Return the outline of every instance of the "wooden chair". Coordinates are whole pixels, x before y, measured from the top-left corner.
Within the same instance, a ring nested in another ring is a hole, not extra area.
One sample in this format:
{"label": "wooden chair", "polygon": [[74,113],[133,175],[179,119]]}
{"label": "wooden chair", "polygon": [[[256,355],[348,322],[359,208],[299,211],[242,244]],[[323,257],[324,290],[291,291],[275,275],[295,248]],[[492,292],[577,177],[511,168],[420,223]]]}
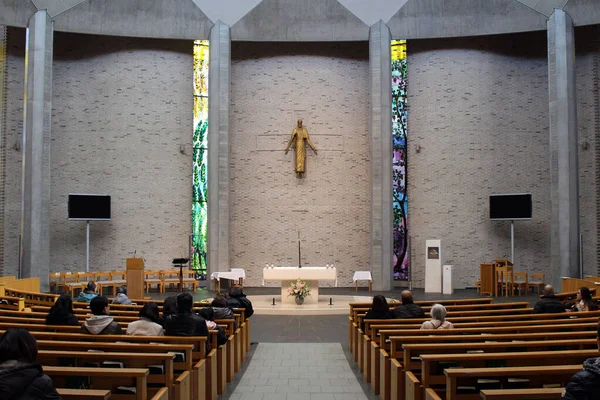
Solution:
{"label": "wooden chair", "polygon": [[69,292],[72,298],[75,298],[74,294],[75,290],[79,289],[83,289],[84,285],[84,284],[79,281],[79,274],[74,274],[70,272],[66,272],[64,276],[64,285],[65,291]]}
{"label": "wooden chair", "polygon": [[106,271],[104,272],[96,272],[95,275],[95,281],[99,295],[102,295],[104,286],[105,287],[112,287],[112,282],[111,273]]}
{"label": "wooden chair", "polygon": [[145,271],[145,289],[146,293],[149,293],[149,289],[150,291],[152,285],[156,285],[158,290],[159,290],[159,293],[164,293],[164,283],[162,279],[161,278],[161,271]]}
{"label": "wooden chair", "polygon": [[528,274],[525,272],[517,272],[515,273],[514,274],[514,286],[518,289],[520,297],[524,294],[528,294],[529,293],[529,289]]}
{"label": "wooden chair", "polygon": [[505,267],[496,266],[496,280],[498,283],[498,293],[501,297],[505,292],[505,296],[508,297],[510,292],[512,297],[514,294],[514,279],[512,267],[507,266]]}
{"label": "wooden chair", "polygon": [[532,273],[531,276],[531,280],[529,283],[529,287],[532,288],[536,288],[537,290],[537,294],[539,295],[544,287],[545,285],[545,274],[543,273]]}
{"label": "wooden chair", "polygon": [[121,286],[127,286],[126,273],[126,271],[111,271],[111,277],[113,288],[113,293],[116,294],[116,287]]}
{"label": "wooden chair", "polygon": [[50,292],[53,293],[61,293],[62,287],[64,287],[64,273],[59,272],[49,273],[49,278]]}

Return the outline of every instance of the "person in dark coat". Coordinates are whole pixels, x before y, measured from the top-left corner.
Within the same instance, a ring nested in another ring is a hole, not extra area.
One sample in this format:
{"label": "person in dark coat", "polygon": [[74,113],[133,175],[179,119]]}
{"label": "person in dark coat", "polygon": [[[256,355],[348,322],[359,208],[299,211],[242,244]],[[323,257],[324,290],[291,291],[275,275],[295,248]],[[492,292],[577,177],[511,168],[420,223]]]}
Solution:
{"label": "person in dark coat", "polygon": [[177,297],[177,314],[172,315],[165,319],[165,323],[166,335],[171,336],[208,336],[208,331],[206,323],[204,319],[196,314],[192,313],[193,299],[191,294],[187,293],[180,293]]}
{"label": "person in dark coat", "polygon": [[560,300],[556,297],[552,286],[547,284],[544,288],[543,294],[540,299],[535,305],[532,313],[558,313],[565,312],[565,307]]}
{"label": "person in dark coat", "polygon": [[72,301],[71,297],[68,295],[62,295],[58,297],[55,303],[51,308],[46,318],[46,325],[53,325],[78,326],[80,325],[77,317],[73,314]]}
{"label": "person in dark coat", "polygon": [[243,292],[242,288],[238,286],[233,286],[235,287],[230,288],[227,300],[228,305],[233,308],[245,308],[245,318],[250,318],[253,314],[253,307],[251,301],[247,299],[246,295]]}
{"label": "person in dark coat", "polygon": [[401,298],[402,304],[396,307],[392,312],[392,318],[402,319],[403,318],[425,318],[425,314],[422,308],[414,303],[412,292],[408,290],[402,291]]}
{"label": "person in dark coat", "polygon": [[367,319],[390,319],[392,316],[389,309],[389,306],[385,297],[381,295],[377,295],[373,297],[372,306],[367,312],[361,323],[361,329],[364,333],[365,327],[365,323],[363,322]]}
{"label": "person in dark coat", "polygon": [[38,350],[36,339],[26,330],[22,329],[8,328],[2,338],[0,344],[0,395],[2,399],[21,400],[60,400],[61,398],[54,388],[51,378],[44,374],[41,365],[36,362]]}
{"label": "person in dark coat", "polygon": [[109,309],[109,304],[107,298],[103,296],[97,296],[90,301],[90,308],[93,314],[91,318],[86,319],[85,323],[81,326],[81,333],[97,335],[107,335],[116,334],[118,335],[123,333],[120,325],[114,321],[114,318],[108,315]]}
{"label": "person in dark coat", "polygon": [[[595,358],[590,358],[584,361],[582,371],[578,372],[573,376],[563,392],[562,397],[563,399],[572,400],[597,400],[600,392],[600,357]],[[598,339],[597,338],[599,350],[600,348],[600,324],[597,329]]]}

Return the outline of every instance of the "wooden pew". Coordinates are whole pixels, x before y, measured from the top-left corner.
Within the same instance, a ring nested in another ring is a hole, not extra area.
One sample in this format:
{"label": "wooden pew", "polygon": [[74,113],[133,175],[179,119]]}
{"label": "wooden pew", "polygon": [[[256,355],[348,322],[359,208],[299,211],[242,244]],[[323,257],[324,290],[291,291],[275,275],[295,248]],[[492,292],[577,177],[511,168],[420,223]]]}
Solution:
{"label": "wooden pew", "polygon": [[[154,354],[140,353],[96,352],[76,351],[40,350],[38,353],[38,360],[41,364],[49,366],[65,366],[60,364],[65,360],[69,360],[75,364],[71,367],[77,368],[84,367],[86,363],[102,363],[106,361],[118,361],[123,362],[125,368],[146,369],[153,365],[162,365],[164,374],[151,374],[146,377],[147,384],[159,384],[170,389],[171,393],[175,395],[175,391],[173,365],[174,353],[152,353]],[[153,394],[158,390],[146,389],[148,393]],[[186,398],[175,396],[175,400],[185,400]]]}
{"label": "wooden pew", "polygon": [[[111,390],[112,394],[111,398],[117,400],[126,399],[147,400],[147,378],[149,374],[148,369],[128,368],[121,369],[111,368],[94,368],[47,366],[43,366],[44,373],[51,377],[56,387],[66,387],[66,382],[65,378],[71,376],[86,376],[90,377],[92,386],[97,389],[107,389]],[[131,396],[115,394],[117,386],[133,386],[136,388],[136,394]]]}
{"label": "wooden pew", "polygon": [[[388,334],[395,336],[405,336],[426,337],[462,335],[503,334],[547,332],[560,330],[569,332],[578,331],[595,331],[598,325],[596,321],[591,323],[578,323],[559,325],[546,325],[495,327],[465,328],[461,329],[439,330],[416,330],[412,329],[400,330],[392,330]],[[389,400],[389,392],[390,370],[391,366],[390,361],[390,354],[386,347],[385,336],[386,338],[386,331],[380,331],[379,352],[379,362],[380,394],[383,400]],[[491,337],[486,340],[493,340]]]}
{"label": "wooden pew", "polygon": [[[503,364],[502,368],[509,367],[571,365],[582,363],[588,358],[593,357],[598,357],[600,354],[597,348],[588,350],[546,351],[522,352],[485,353],[465,354],[429,354],[421,356],[423,365],[421,373],[420,385],[425,389],[446,384],[446,377],[439,369],[441,363],[453,363],[453,368],[457,367],[464,368],[484,368],[491,362],[495,362]],[[407,387],[406,388],[407,399],[411,399],[413,393],[409,392],[408,381],[408,375],[409,371],[406,378]],[[419,385],[415,385],[414,389],[419,391]]]}
{"label": "wooden pew", "polygon": [[582,368],[581,364],[575,365],[541,366],[512,367],[498,368],[451,368],[444,371],[446,378],[446,400],[479,400],[480,394],[458,394],[457,391],[458,386],[472,385],[479,379],[499,379],[502,386],[505,384],[506,379],[511,378],[529,379],[529,387],[541,387],[546,384],[557,384],[564,386],[568,383],[573,374],[579,372]]}
{"label": "wooden pew", "polygon": [[104,390],[82,389],[69,389],[55,388],[63,400],[106,400],[110,398],[111,394],[111,390]]}
{"label": "wooden pew", "polygon": [[489,390],[482,390],[480,394],[483,400],[557,400],[561,399],[564,388],[533,388],[531,389],[511,389]]}

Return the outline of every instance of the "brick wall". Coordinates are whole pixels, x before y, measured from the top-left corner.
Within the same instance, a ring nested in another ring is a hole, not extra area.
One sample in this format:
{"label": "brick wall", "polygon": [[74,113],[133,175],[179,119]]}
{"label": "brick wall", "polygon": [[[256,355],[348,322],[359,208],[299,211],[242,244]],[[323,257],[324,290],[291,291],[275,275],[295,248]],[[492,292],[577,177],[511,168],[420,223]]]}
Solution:
{"label": "brick wall", "polygon": [[23,120],[25,60],[25,30],[17,28],[8,28],[7,71],[7,106],[6,122],[5,185],[4,190],[5,196],[4,219],[4,274],[9,275],[18,275],[19,244],[21,209],[22,175],[22,142]]}
{"label": "brick wall", "polygon": [[168,268],[173,257],[187,256],[191,206],[192,64],[192,43],[188,41],[152,40],[55,33],[55,43],[53,96],[52,155],[51,256],[52,270],[85,270],[86,232],[85,221],[67,221],[67,193],[92,193],[112,195],[112,222],[91,222],[91,267],[96,270],[124,268],[126,259],[135,251],[146,259],[146,267],[151,269]]}
{"label": "brick wall", "polygon": [[[303,265],[324,265],[331,262],[337,267],[339,286],[350,286],[353,270],[369,269],[369,186],[370,179],[368,134],[368,43],[327,44],[257,43],[233,43],[232,50],[231,173],[231,236],[230,251],[231,267],[246,267],[248,285],[259,286],[262,280],[262,269],[266,263],[278,265],[298,265],[297,228],[301,231]],[[298,118],[302,118],[319,155],[307,150],[306,179],[297,179],[294,172],[294,151],[284,155],[284,149]]]}
{"label": "brick wall", "polygon": [[549,272],[550,228],[547,66],[545,32],[508,36],[410,41],[408,45],[408,81],[409,87],[408,154],[409,234],[412,240],[413,286],[424,287],[425,239],[441,239],[445,241],[446,262],[455,265],[455,288],[472,286],[479,275],[479,264],[510,255],[510,222],[490,222],[488,200],[490,193],[533,193],[533,220],[515,222],[515,270],[529,272]]}

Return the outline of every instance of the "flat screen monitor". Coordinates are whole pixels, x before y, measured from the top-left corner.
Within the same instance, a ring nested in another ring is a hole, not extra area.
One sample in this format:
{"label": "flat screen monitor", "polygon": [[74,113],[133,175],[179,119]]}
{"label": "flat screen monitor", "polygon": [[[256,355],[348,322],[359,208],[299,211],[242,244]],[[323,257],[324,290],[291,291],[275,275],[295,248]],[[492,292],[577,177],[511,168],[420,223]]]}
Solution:
{"label": "flat screen monitor", "polygon": [[88,221],[93,220],[111,220],[111,195],[86,194],[69,194],[68,205],[68,220],[84,220]]}
{"label": "flat screen monitor", "polygon": [[523,193],[521,194],[494,194],[490,195],[490,220],[524,220],[532,218],[532,195],[529,193]]}

